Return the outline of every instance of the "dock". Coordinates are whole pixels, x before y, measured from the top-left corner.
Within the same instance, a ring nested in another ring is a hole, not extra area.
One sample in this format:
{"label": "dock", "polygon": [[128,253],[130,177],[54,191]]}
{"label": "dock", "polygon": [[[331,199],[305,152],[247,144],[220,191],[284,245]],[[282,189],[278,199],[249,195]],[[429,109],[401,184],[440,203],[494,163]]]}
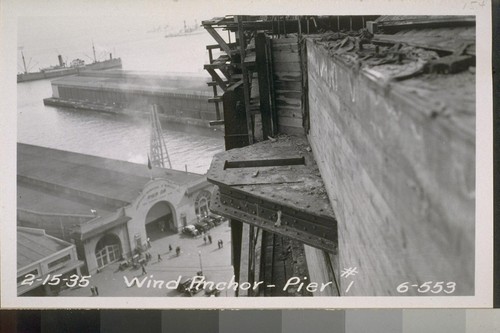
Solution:
{"label": "dock", "polygon": [[208,127],[210,121],[216,119],[211,105],[207,102],[211,90],[205,85],[206,77],[193,75],[169,74],[156,74],[145,72],[114,70],[108,71],[86,71],[74,76],[60,78],[52,81],[53,96],[44,100],[45,105],[113,113],[134,116],[148,116],[152,104],[157,104],[159,117],[165,121]]}

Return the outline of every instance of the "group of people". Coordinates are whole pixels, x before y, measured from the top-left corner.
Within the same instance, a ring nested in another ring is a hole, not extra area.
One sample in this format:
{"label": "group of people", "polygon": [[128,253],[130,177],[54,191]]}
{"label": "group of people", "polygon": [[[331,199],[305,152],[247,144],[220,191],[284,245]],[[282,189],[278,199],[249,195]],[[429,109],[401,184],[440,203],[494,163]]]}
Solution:
{"label": "group of people", "polygon": [[[212,235],[211,237],[210,233],[206,233],[208,234],[203,234],[204,245],[205,244],[206,244],[208,239],[209,244],[212,244]],[[217,243],[218,243],[218,247],[219,249],[223,248],[223,243],[222,239],[219,239]]]}
{"label": "group of people", "polygon": [[207,242],[207,237],[209,242],[211,245],[212,243],[212,238],[210,234],[206,235],[204,233],[203,238],[205,245]]}

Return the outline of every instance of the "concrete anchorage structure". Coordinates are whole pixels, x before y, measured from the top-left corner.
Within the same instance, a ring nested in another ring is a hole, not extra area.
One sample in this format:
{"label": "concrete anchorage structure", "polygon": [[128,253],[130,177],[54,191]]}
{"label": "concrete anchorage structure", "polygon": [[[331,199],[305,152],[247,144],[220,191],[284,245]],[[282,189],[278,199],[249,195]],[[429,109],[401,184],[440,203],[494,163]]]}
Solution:
{"label": "concrete anchorage structure", "polygon": [[100,269],[122,258],[128,258],[147,250],[147,237],[169,232],[179,233],[183,226],[197,221],[198,216],[208,213],[211,194],[214,185],[208,183],[205,176],[171,169],[154,168],[150,171],[147,166],[76,153],[23,144],[18,144],[18,225],[44,229],[48,234],[75,244],[78,257],[86,263],[82,269],[83,273],[93,274]]}
{"label": "concrete anchorage structure", "polygon": [[[239,281],[261,281],[278,286],[248,292],[239,296],[319,296],[474,295],[475,245],[475,18],[462,16],[402,16],[258,17],[230,16],[204,21],[203,25],[218,43],[208,46],[210,63],[204,66],[211,75],[215,101],[222,105],[224,115],[213,124],[225,124],[226,151],[215,156],[207,179],[217,185],[210,209],[231,219],[233,263]],[[323,290],[282,288],[291,277],[328,285]],[[237,39],[232,44],[219,35],[220,29],[228,30]],[[435,281],[427,290],[420,288],[425,281]],[[218,58],[212,55],[213,50],[221,50]],[[406,281],[408,288],[397,288]]]}

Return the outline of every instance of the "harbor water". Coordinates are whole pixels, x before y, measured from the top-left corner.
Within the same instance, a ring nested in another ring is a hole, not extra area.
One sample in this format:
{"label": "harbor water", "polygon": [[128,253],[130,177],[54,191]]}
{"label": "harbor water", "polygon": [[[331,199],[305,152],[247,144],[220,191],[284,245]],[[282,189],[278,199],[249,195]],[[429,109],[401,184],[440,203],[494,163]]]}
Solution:
{"label": "harbor water", "polygon": [[[68,109],[61,107],[44,106],[43,99],[52,95],[50,80],[41,80],[17,84],[18,142],[139,163],[147,164],[150,140],[150,125],[147,117],[135,117],[81,110]],[[162,34],[140,33],[128,42],[118,39],[106,41],[110,48],[115,50],[114,56],[122,58],[123,70],[135,70],[159,72],[179,72],[203,75],[203,64],[209,60],[204,46],[213,42],[207,32],[202,31],[188,36],[165,38]],[[163,133],[172,165],[174,169],[200,173],[206,173],[214,154],[224,149],[222,131],[211,128],[203,128],[162,122]],[[49,49],[40,50],[42,59],[51,53]],[[55,60],[58,55],[52,52]]]}

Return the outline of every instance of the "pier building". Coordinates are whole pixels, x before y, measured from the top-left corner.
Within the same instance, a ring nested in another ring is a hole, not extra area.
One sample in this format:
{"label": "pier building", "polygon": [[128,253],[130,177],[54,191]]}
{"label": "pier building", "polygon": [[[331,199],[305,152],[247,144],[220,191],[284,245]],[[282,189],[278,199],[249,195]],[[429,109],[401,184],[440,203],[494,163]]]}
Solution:
{"label": "pier building", "polygon": [[[72,275],[77,276],[79,281],[81,274],[80,268],[84,265],[83,261],[78,259],[75,245],[71,243],[46,234],[44,230],[35,228],[17,227],[17,294],[20,296],[51,296],[57,294],[59,290],[66,283],[59,283],[64,279],[69,280]],[[55,276],[58,280],[50,281],[50,278]],[[48,282],[44,280],[49,276]]]}
{"label": "pier building", "polygon": [[18,143],[17,206],[18,226],[43,229],[49,235],[75,244],[79,259],[85,262],[82,272],[93,274],[100,269],[122,258],[128,258],[146,250],[148,238],[161,237],[161,233],[177,233],[186,225],[196,222],[199,216],[208,213],[213,184],[208,183],[205,176],[192,173],[155,167],[150,170],[145,165]]}
{"label": "pier building", "polygon": [[[389,296],[446,295],[438,283],[446,283],[448,295],[474,295],[475,247],[475,18],[467,16],[290,16],[286,17],[226,16],[201,22],[217,44],[207,46],[210,62],[204,66],[210,74],[216,104],[222,111],[216,123],[224,125],[226,151],[215,155],[207,179],[217,186],[212,199],[212,210],[231,219],[233,264],[239,282],[265,281],[264,285],[283,286],[291,276],[329,286],[320,292],[294,288],[285,293],[277,293],[265,287],[255,292],[241,292],[238,296]],[[421,292],[421,288],[397,288],[403,283],[419,285],[425,281],[438,282],[436,289]],[[229,31],[233,43],[223,37]]]}
{"label": "pier building", "polygon": [[44,105],[60,106],[72,108],[110,112],[135,116],[148,116],[152,103],[157,105],[159,118],[163,120],[191,125],[203,126],[207,127],[210,121],[216,119],[216,115],[213,111],[213,107],[208,101],[211,91],[204,82],[207,77],[184,74],[172,74],[115,70],[106,71],[85,71],[73,76],[60,78],[52,81],[52,97],[44,99]]}

